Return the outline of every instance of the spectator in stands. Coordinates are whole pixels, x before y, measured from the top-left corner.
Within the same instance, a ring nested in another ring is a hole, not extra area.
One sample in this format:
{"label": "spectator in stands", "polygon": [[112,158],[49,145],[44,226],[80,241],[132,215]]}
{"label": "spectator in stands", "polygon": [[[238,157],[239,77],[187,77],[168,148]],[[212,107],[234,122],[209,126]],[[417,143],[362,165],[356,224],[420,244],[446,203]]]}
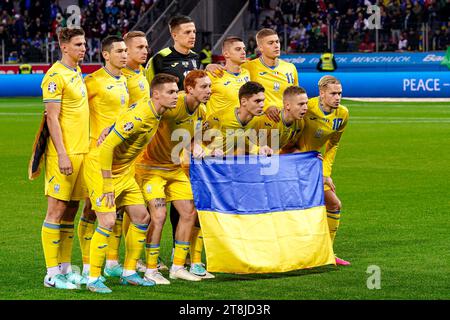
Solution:
{"label": "spectator in stands", "polygon": [[259,29],[259,18],[261,11],[261,0],[250,0],[249,2],[248,9],[249,13],[250,11],[250,23],[249,28],[255,30]]}
{"label": "spectator in stands", "polygon": [[257,56],[256,52],[257,46],[256,41],[254,37],[250,37],[248,40],[248,42],[246,48],[246,54],[247,58],[252,59],[256,57]]}
{"label": "spectator in stands", "polygon": [[408,41],[405,33],[402,33],[400,39],[398,43],[398,51],[402,52],[406,50],[407,50],[408,46]]}

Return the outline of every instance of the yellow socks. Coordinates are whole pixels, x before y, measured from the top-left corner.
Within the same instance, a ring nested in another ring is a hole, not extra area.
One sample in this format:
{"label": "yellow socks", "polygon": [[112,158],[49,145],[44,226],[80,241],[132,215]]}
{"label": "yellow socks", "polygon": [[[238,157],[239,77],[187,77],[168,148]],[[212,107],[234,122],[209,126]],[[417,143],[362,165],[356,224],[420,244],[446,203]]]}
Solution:
{"label": "yellow socks", "polygon": [[327,220],[330,233],[330,237],[332,242],[332,244],[334,244],[334,240],[340,223],[340,210],[330,211],[332,210],[327,210]]}
{"label": "yellow socks", "polygon": [[158,259],[160,252],[160,244],[148,243],[147,243],[145,247],[146,247],[146,265],[147,269],[157,269]]}
{"label": "yellow socks", "polygon": [[115,223],[111,236],[109,240],[109,244],[106,256],[106,259],[109,260],[119,261],[119,255],[120,243],[122,235],[122,217],[117,217]]}
{"label": "yellow socks", "polygon": [[95,222],[92,222],[82,217],[81,217],[78,225],[77,232],[80,245],[80,247],[82,255],[82,260],[84,265],[89,264],[90,247],[91,241],[92,238],[95,230]]}
{"label": "yellow socks", "polygon": [[60,237],[59,260],[62,269],[62,273],[65,274],[71,271],[71,264],[72,252],[74,237],[74,221],[66,221],[62,220],[60,226]]}
{"label": "yellow socks", "polygon": [[189,252],[190,246],[190,242],[184,242],[176,240],[175,241],[175,248],[174,253],[173,264],[179,266],[184,266],[186,259],[187,253]]}
{"label": "yellow socks", "polygon": [[42,243],[46,265],[47,268],[51,268],[58,267],[59,263],[59,254],[60,240],[61,242],[60,235],[60,224],[46,222],[44,221],[41,231],[41,235]]}
{"label": "yellow socks", "polygon": [[126,238],[130,225],[131,221],[127,213],[124,210],[123,215],[122,229],[123,237]]}
{"label": "yellow socks", "polygon": [[138,224],[130,223],[130,227],[129,227],[125,241],[126,249],[125,259],[124,264],[124,270],[132,271],[136,270],[136,265],[137,261],[141,256],[142,250],[146,241],[146,237],[148,226],[148,224]]}
{"label": "yellow socks", "polygon": [[191,264],[194,264],[201,263],[203,247],[203,239],[201,229],[197,227],[195,227],[194,226],[191,240],[190,253]]}
{"label": "yellow socks", "polygon": [[104,260],[108,246],[109,239],[112,232],[113,231],[108,229],[98,226],[95,231],[91,241],[90,252],[90,272],[89,277],[96,278],[100,277],[101,274],[101,270],[103,266]]}

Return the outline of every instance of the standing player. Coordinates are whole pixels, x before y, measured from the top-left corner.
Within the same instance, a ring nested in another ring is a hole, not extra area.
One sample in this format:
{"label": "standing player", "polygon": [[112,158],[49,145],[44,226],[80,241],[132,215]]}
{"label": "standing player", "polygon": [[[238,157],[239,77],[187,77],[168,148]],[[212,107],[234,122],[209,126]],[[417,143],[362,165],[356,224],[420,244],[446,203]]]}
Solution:
{"label": "standing player", "polygon": [[288,87],[292,85],[298,86],[299,83],[297,70],[293,64],[284,61],[279,58],[281,52],[280,47],[280,43],[278,35],[274,30],[265,28],[259,31],[256,35],[257,44],[261,54],[260,58],[245,62],[241,67],[249,71],[251,80],[260,82],[264,86],[266,99],[264,106],[264,112],[273,120],[277,122],[281,119],[279,115],[283,105],[282,99],[284,90]]}
{"label": "standing player", "polygon": [[[341,203],[336,194],[335,186],[331,177],[332,168],[340,140],[343,133],[348,122],[349,114],[348,109],[340,104],[342,96],[342,86],[339,80],[332,76],[327,75],[321,78],[318,83],[320,96],[308,100],[308,111],[305,117],[305,128],[299,140],[298,147],[301,152],[305,152],[314,150],[317,151],[325,147],[325,152],[323,156],[323,169],[325,198],[330,236],[333,243],[339,225],[340,217]],[[351,264],[347,261],[336,257],[336,264],[345,266]]]}
{"label": "standing player", "polygon": [[134,178],[134,164],[137,157],[146,146],[156,132],[162,114],[168,109],[175,107],[177,100],[177,79],[170,75],[160,74],[153,79],[151,84],[152,96],[150,100],[142,99],[131,106],[126,112],[122,113],[111,128],[111,132],[100,145],[98,162],[92,161],[87,164],[88,170],[86,180],[93,209],[95,210],[99,223],[91,242],[90,260],[91,266],[88,285],[89,290],[100,293],[110,293],[111,291],[100,279],[101,270],[104,260],[105,253],[116,217],[116,208],[124,207],[130,217],[131,223],[125,241],[126,253],[123,272],[120,278],[121,284],[151,286],[156,283],[142,278],[136,273],[136,263],[141,255],[147,232],[150,217],[146,209],[144,200],[140,189]]}
{"label": "standing player", "polygon": [[[104,129],[112,126],[119,114],[125,110],[129,104],[129,98],[126,79],[121,73],[121,69],[126,65],[127,59],[127,48],[123,39],[117,36],[108,36],[102,41],[101,46],[102,55],[105,60],[105,66],[84,78],[88,92],[90,113],[90,152],[87,156],[86,162],[98,161],[99,151],[97,147],[97,141]],[[95,212],[92,210],[89,198],[86,198],[84,212],[78,227],[78,232],[83,261],[83,275],[89,276],[89,267],[90,243],[95,230]],[[122,268],[118,262],[119,249],[122,230],[122,222],[120,217],[118,217],[109,241],[105,271],[105,276],[112,276],[119,277],[122,273]]]}
{"label": "standing player", "polygon": [[302,132],[304,127],[304,117],[308,109],[308,98],[304,88],[296,86],[289,86],[283,93],[283,108],[280,113],[280,120],[276,122],[272,120],[266,115],[259,118],[259,124],[258,129],[266,130],[266,138],[274,153],[279,153],[284,148],[295,144]]}
{"label": "standing player", "polygon": [[[193,70],[188,73],[184,81],[185,92],[180,92],[176,108],[167,112],[162,118],[157,132],[136,164],[136,173],[149,210],[151,215],[151,221],[147,239],[146,252],[147,270],[144,278],[155,281],[158,285],[171,283],[157,271],[157,260],[159,256],[162,231],[166,217],[166,203],[170,201],[180,214],[180,218],[175,235],[175,246],[173,264],[170,270],[170,279],[182,279],[190,281],[198,281],[203,279],[187,271],[184,267],[187,254],[190,248],[192,230],[197,218],[197,213],[194,207],[190,182],[180,163],[180,157],[183,150],[190,149],[192,138],[196,129],[201,133],[202,123],[205,117],[205,104],[211,95],[211,81],[204,70]],[[201,255],[191,254],[191,269],[196,264],[201,264]],[[212,278],[213,276],[202,269],[202,277]],[[183,139],[180,145],[178,137]]]}
{"label": "standing player", "polygon": [[234,109],[235,107],[239,105],[239,90],[242,85],[250,80],[250,74],[246,69],[242,69],[241,66],[246,60],[245,44],[241,38],[232,36],[225,39],[222,45],[222,53],[225,59],[225,70],[222,77],[211,76],[212,86],[212,92],[211,97],[207,104],[207,117]]}
{"label": "standing player", "polygon": [[179,78],[178,86],[181,91],[184,87],[184,79],[187,73],[192,70],[197,69],[200,67],[199,55],[191,50],[195,47],[196,33],[196,28],[193,20],[187,16],[175,16],[170,19],[168,27],[175,45],[161,50],[150,59],[146,67],[146,74],[149,84],[156,74],[163,73],[171,74]]}
{"label": "standing player", "polygon": [[[174,44],[173,46],[163,49],[150,59],[146,67],[146,73],[147,79],[150,83],[152,79],[156,74],[163,73],[171,74],[179,78],[178,85],[180,90],[184,90],[184,79],[188,72],[200,68],[200,60],[199,55],[191,50],[195,47],[196,33],[196,29],[194,21],[190,17],[181,15],[173,17],[169,21],[169,28]],[[170,206],[170,219],[172,227],[173,242],[175,242],[175,234],[179,218],[179,214],[174,206]],[[211,73],[218,69],[222,69],[222,66],[214,66],[207,68]],[[192,244],[193,247],[197,247],[196,240]],[[160,266],[164,267],[164,263],[160,262]]]}
{"label": "standing player", "polygon": [[47,273],[44,279],[44,286],[62,289],[76,289],[78,285],[86,283],[86,279],[72,271],[71,261],[74,227],[74,220],[79,204],[79,200],[84,198],[82,183],[84,157],[89,151],[89,110],[87,90],[82,77],[81,70],[78,65],[83,59],[86,51],[86,43],[83,30],[79,28],[62,28],[58,36],[62,55],[61,60],[56,62],[47,72],[41,84],[46,113],[46,120],[50,135],[47,145],[45,160],[45,192],[48,202],[48,208],[41,232],[43,249],[47,268]]}
{"label": "standing player", "polygon": [[144,32],[140,31],[131,31],[124,35],[124,40],[128,50],[128,55],[126,67],[122,69],[122,73],[126,77],[130,98],[130,105],[143,98],[150,98],[149,82],[146,81],[145,70],[142,65],[146,62],[148,54],[148,43]]}

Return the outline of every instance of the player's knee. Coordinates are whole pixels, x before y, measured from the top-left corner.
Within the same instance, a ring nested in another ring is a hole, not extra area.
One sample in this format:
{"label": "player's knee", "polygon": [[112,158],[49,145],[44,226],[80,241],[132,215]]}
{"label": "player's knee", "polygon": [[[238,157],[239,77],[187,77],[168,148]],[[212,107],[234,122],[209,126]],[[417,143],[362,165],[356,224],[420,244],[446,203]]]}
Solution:
{"label": "player's knee", "polygon": [[111,230],[114,228],[115,224],[115,220],[116,220],[115,216],[109,216],[104,218],[101,223],[101,227]]}
{"label": "player's knee", "polygon": [[333,200],[326,204],[326,209],[330,211],[340,211],[341,209],[341,201],[337,198],[333,199]]}
{"label": "player's knee", "polygon": [[132,223],[137,224],[149,224],[150,222],[150,216],[146,209],[142,211],[131,214],[130,217],[130,219]]}

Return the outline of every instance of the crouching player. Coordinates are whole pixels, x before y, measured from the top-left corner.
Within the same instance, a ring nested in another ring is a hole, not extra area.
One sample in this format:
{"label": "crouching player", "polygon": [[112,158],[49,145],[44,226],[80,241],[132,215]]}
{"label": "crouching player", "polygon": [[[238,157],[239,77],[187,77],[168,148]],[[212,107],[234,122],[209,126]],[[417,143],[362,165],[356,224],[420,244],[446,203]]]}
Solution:
{"label": "crouching player", "polygon": [[176,106],[178,88],[176,84],[177,78],[171,75],[159,74],[152,81],[150,87],[153,93],[151,100],[143,99],[139,100],[124,113],[118,117],[109,134],[99,147],[99,160],[86,162],[88,169],[85,176],[91,202],[98,219],[98,226],[91,241],[90,254],[90,272],[87,287],[91,291],[101,293],[111,293],[110,289],[101,281],[100,276],[110,236],[116,219],[116,208],[124,207],[130,217],[131,224],[125,240],[126,252],[123,270],[120,280],[121,284],[152,286],[156,282],[143,279],[136,273],[136,264],[142,252],[148,228],[150,217],[146,209],[144,200],[141,191],[134,178],[134,164],[137,157],[155,134],[162,114],[168,109]]}
{"label": "crouching player", "polygon": [[[190,148],[195,128],[201,130],[202,122],[205,116],[205,104],[211,96],[211,82],[205,71],[199,70],[193,70],[188,73],[184,81],[185,92],[179,92],[176,108],[170,110],[162,117],[159,128],[154,137],[140,157],[136,164],[136,176],[145,198],[151,216],[151,220],[146,247],[146,256],[147,268],[144,279],[154,281],[158,284],[170,284],[169,280],[163,277],[157,268],[162,231],[166,218],[166,203],[171,201],[179,213],[180,217],[175,234],[175,247],[173,261],[169,274],[171,279],[181,279],[191,281],[198,281],[204,278],[214,277],[205,271],[203,277],[195,275],[184,268],[187,254],[190,248],[192,233],[197,218],[197,214],[193,201],[193,196],[189,180],[180,163],[180,156],[183,149]],[[199,258],[191,253],[191,263],[201,263],[201,249]]]}

